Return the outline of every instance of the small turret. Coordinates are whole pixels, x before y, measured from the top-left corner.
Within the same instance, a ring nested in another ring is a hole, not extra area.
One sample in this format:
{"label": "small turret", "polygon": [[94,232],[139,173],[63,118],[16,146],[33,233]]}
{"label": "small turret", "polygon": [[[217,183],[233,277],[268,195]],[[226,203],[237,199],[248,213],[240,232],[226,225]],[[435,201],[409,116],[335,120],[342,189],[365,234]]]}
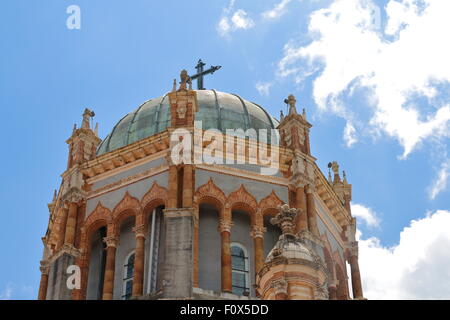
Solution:
{"label": "small turret", "polygon": [[95,154],[97,147],[101,141],[98,136],[98,123],[93,131],[91,127],[91,118],[95,116],[94,112],[87,108],[83,111],[82,119],[82,123],[79,129],[75,123],[74,125],[71,137],[66,141],[69,146],[68,169],[72,167],[77,164],[80,164],[95,157]]}
{"label": "small turret", "polygon": [[329,170],[329,181],[337,195],[338,195],[343,205],[345,206],[349,213],[351,213],[350,207],[352,188],[351,184],[348,183],[347,178],[345,171],[343,171],[343,180],[341,180],[338,163],[335,161],[329,163],[328,167],[332,169],[334,174],[333,180],[331,180],[331,174]]}

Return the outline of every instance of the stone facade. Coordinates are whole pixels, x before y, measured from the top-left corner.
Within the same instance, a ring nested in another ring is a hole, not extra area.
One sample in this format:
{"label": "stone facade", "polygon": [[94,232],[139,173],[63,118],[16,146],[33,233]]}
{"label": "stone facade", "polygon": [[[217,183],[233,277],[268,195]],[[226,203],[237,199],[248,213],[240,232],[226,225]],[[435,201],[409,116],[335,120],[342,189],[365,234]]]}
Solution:
{"label": "stone facade", "polygon": [[[346,262],[351,266],[352,292],[355,299],[363,299],[359,268],[355,221],[350,212],[351,188],[345,176],[342,181],[337,163],[333,163],[334,180],[327,180],[311,155],[309,136],[311,126],[304,113],[297,113],[295,96],[290,95],[287,100],[291,111],[279,122],[280,146],[266,145],[272,152],[278,152],[279,172],[273,175],[260,174],[261,162],[251,162],[249,151],[253,142],[238,137],[236,150],[243,146],[240,157],[249,163],[240,165],[195,163],[184,160],[176,164],[171,157],[173,133],[180,128],[194,135],[203,134],[194,129],[195,114],[199,109],[196,91],[190,88],[187,73],[182,71],[180,86],[169,93],[171,124],[166,130],[98,156],[95,151],[101,141],[89,123],[94,113],[86,108],[81,128],[75,128],[67,142],[69,146],[68,168],[62,175],[62,184],[49,206],[50,214],[48,230],[43,238],[44,252],[41,267],[40,299],[176,299],[183,298],[206,299],[350,299]],[[75,264],[80,280],[77,287],[69,288],[66,283],[70,275],[66,269]],[[236,269],[233,260],[242,258],[242,270]],[[210,144],[202,142],[200,153]],[[235,158],[234,154],[225,151],[225,156]],[[286,212],[292,209],[297,214],[289,216]],[[224,142],[217,150],[227,149]],[[270,220],[279,226],[280,230],[270,224]],[[236,284],[239,277],[244,287]]]}

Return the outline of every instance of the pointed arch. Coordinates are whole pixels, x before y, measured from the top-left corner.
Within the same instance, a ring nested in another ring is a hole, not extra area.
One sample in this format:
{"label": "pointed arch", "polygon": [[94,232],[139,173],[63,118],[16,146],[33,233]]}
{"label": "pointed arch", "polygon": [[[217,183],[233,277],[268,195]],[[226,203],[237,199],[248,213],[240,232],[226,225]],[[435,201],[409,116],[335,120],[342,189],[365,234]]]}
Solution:
{"label": "pointed arch", "polygon": [[324,262],[328,272],[329,279],[328,280],[330,284],[332,280],[333,281],[336,280],[335,262],[334,261],[333,257],[334,255],[328,237],[326,233],[325,233],[321,235],[321,238],[324,244],[323,250],[324,256]]}
{"label": "pointed arch", "polygon": [[284,204],[284,200],[283,202],[276,194],[274,190],[272,190],[272,191],[269,195],[262,199],[259,203],[259,207],[261,211],[261,212],[264,216],[267,213],[271,214],[270,213],[269,211],[274,210],[278,211],[279,206]]}
{"label": "pointed arch", "polygon": [[81,229],[81,233],[82,235],[81,240],[81,244],[85,243],[86,237],[89,237],[92,232],[96,230],[100,227],[105,226],[112,221],[112,215],[110,210],[102,205],[100,200],[95,208],[85,221]]}
{"label": "pointed arch", "polygon": [[162,205],[166,206],[167,202],[168,194],[168,190],[160,185],[155,181],[154,181],[151,187],[143,197],[141,201],[141,206],[142,210],[139,211],[136,217],[136,225],[145,225],[147,221],[146,216],[152,209]]}
{"label": "pointed arch", "polygon": [[153,201],[158,200],[162,201],[162,202],[166,203],[167,199],[167,193],[168,193],[167,189],[161,186],[155,181],[154,181],[152,185],[145,195],[144,196],[141,201],[141,207],[144,208],[150,203]]}
{"label": "pointed arch", "polygon": [[259,210],[256,219],[256,224],[263,225],[263,219],[265,215],[273,215],[277,214],[279,210],[278,208],[279,206],[284,204],[284,203],[276,194],[274,190],[272,190],[272,191],[269,195],[262,199],[259,203]]}
{"label": "pointed arch", "polygon": [[211,177],[208,182],[198,188],[195,193],[195,198],[196,206],[198,206],[202,203],[212,203],[220,207],[216,208],[221,211],[224,207],[226,202],[226,197],[223,191],[216,185]]}
{"label": "pointed arch", "polygon": [[333,252],[334,263],[335,261],[335,267],[336,277],[338,281],[337,292],[337,299],[341,300],[345,300],[349,298],[348,277],[346,272],[346,268],[345,263],[340,256],[338,251]]}
{"label": "pointed arch", "polygon": [[228,197],[226,202],[226,206],[230,208],[230,213],[234,209],[245,211],[249,214],[251,220],[251,224],[255,226],[259,209],[258,204],[255,198],[252,194],[247,191],[243,184],[241,184],[240,188],[230,193]]}
{"label": "pointed arch", "polygon": [[114,224],[115,234],[119,230],[121,222],[127,218],[133,216],[137,216],[141,210],[140,201],[136,198],[131,196],[127,190],[124,196],[120,202],[116,205],[112,212],[112,217]]}
{"label": "pointed arch", "polygon": [[227,204],[231,207],[233,207],[240,204],[244,204],[247,205],[252,208],[256,211],[258,207],[258,204],[255,198],[252,194],[247,191],[243,184],[241,184],[240,188],[230,193],[230,194],[227,199]]}

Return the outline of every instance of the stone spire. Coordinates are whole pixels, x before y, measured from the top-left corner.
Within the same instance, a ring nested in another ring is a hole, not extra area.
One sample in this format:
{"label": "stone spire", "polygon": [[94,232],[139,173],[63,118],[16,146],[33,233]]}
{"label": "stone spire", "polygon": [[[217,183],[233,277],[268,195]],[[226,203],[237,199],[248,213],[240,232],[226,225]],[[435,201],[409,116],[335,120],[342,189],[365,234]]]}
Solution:
{"label": "stone spire", "polygon": [[289,105],[289,115],[297,114],[296,105],[296,99],[294,95],[290,94],[286,100]]}
{"label": "stone spire", "polygon": [[341,183],[341,181],[339,171],[339,166],[337,162],[335,161],[334,160],[331,164],[331,167],[333,171],[334,175],[333,184]]}
{"label": "stone spire", "polygon": [[90,118],[95,116],[95,113],[89,109],[87,108],[84,110],[82,124],[81,128],[86,129],[90,129]]}
{"label": "stone spire", "polygon": [[91,118],[95,116],[95,112],[85,107],[82,117],[82,123],[80,128],[77,128],[76,124],[74,125],[72,133],[70,138],[66,142],[69,146],[69,150],[68,169],[77,164],[80,164],[95,157],[97,147],[101,141],[98,136],[98,123],[93,131],[91,127]]}
{"label": "stone spire", "polygon": [[289,106],[289,110],[287,115],[282,114],[280,118],[280,123],[277,129],[279,129],[281,137],[281,145],[289,148],[294,151],[298,151],[306,155],[310,155],[309,135],[309,131],[312,125],[306,121],[306,117],[305,113],[301,114],[298,113],[296,103],[297,101],[294,95],[290,94],[284,101]]}

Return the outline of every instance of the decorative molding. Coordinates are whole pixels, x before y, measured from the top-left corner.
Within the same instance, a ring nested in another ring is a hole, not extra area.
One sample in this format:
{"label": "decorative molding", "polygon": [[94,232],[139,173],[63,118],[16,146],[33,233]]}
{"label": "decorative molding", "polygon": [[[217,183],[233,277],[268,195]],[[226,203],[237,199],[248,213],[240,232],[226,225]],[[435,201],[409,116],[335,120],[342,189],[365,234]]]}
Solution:
{"label": "decorative molding", "polygon": [[88,200],[94,198],[106,193],[119,189],[123,187],[137,182],[145,179],[162,173],[168,170],[168,165],[164,164],[157,167],[149,169],[134,175],[126,177],[117,181],[104,186],[93,191],[88,194]]}
{"label": "decorative molding", "polygon": [[228,166],[215,164],[216,165],[198,164],[197,163],[196,168],[207,171],[228,175],[241,178],[252,180],[260,182],[264,182],[285,187],[289,185],[288,179],[275,176],[263,176],[258,174],[258,173],[232,167]]}

